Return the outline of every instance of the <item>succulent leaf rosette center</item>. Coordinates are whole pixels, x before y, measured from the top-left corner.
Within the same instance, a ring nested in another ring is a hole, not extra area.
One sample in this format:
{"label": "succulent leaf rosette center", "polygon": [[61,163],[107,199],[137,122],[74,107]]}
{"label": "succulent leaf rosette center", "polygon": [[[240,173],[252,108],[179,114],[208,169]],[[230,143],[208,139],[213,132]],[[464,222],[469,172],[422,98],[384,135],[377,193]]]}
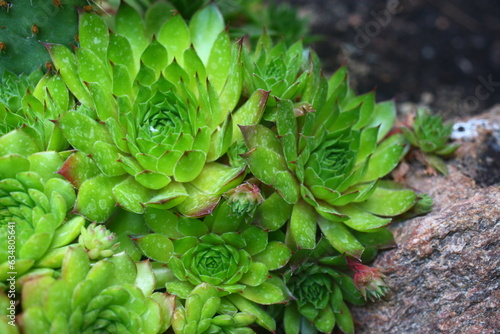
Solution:
{"label": "succulent leaf rosette center", "polygon": [[332,281],[328,275],[319,273],[318,274],[308,275],[301,275],[290,282],[292,292],[297,299],[297,303],[300,308],[313,306],[314,309],[322,309],[326,307],[330,299]]}
{"label": "succulent leaf rosette center", "polygon": [[171,135],[182,132],[182,126],[183,122],[179,111],[179,107],[172,104],[167,97],[161,94],[157,94],[148,104],[149,109],[146,110],[142,117],[141,126],[141,137],[149,138],[159,144],[163,142]]}
{"label": "succulent leaf rosette center", "polygon": [[320,146],[312,155],[308,162],[308,166],[310,166],[317,171],[319,175],[322,179],[326,180],[332,177],[344,175],[349,173],[353,169],[356,156],[356,153],[352,150],[344,143],[336,143],[336,141],[327,141]]}
{"label": "succulent leaf rosette center", "polygon": [[191,253],[186,253],[186,260],[190,259],[192,271],[197,274],[202,281],[213,284],[219,284],[225,282],[236,273],[239,259],[238,251],[233,247],[226,245],[214,246],[206,244],[201,244]]}
{"label": "succulent leaf rosette center", "polygon": [[[200,243],[183,254],[180,259],[186,271],[185,278],[192,284],[196,285],[205,282],[219,287],[236,284],[249,269],[251,256],[244,250],[239,250],[231,245],[227,244],[215,237],[215,240]],[[179,277],[179,279],[184,279],[184,277]]]}

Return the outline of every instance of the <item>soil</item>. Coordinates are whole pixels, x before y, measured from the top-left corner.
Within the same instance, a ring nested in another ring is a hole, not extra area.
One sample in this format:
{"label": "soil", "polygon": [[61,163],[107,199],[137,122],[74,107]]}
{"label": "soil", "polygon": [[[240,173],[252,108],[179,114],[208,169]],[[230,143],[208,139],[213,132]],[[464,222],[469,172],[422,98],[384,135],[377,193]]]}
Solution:
{"label": "soil", "polygon": [[311,32],[323,36],[312,45],[323,61],[325,72],[332,73],[346,61],[350,69],[352,85],[361,93],[369,91],[376,86],[379,101],[394,98],[400,103],[400,112],[408,112],[408,102],[427,105],[446,119],[454,119],[478,114],[500,101],[500,2],[496,0],[303,0],[283,1],[299,9],[300,14],[310,18]]}

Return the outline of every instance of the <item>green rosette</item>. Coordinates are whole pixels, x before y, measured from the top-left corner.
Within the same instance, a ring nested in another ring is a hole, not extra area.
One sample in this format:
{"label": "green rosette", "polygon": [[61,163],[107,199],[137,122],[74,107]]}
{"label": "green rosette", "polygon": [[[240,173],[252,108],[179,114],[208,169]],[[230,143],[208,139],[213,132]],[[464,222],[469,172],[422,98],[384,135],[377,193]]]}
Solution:
{"label": "green rosette", "polygon": [[[394,169],[410,147],[402,134],[386,136],[395,121],[395,108],[392,102],[375,103],[374,92],[355,97],[348,86],[346,69],[342,68],[327,82],[320,74],[308,83],[308,87],[301,97],[301,102],[278,99],[274,127],[270,127],[260,124],[240,127],[249,152],[242,155],[253,175],[265,184],[273,187],[280,198],[270,195],[257,212],[260,226],[266,229],[276,230],[288,221],[287,241],[291,247],[311,249],[316,246],[316,232],[319,226],[322,233],[338,251],[359,258],[365,249],[353,235],[353,231],[370,233],[382,228],[390,223],[391,218],[407,211],[418,201],[414,191],[397,188],[393,182],[380,180]],[[272,211],[276,204],[292,214],[289,220]]]}
{"label": "green rosette", "polygon": [[[290,261],[288,269],[283,274],[284,281],[294,297],[292,301],[284,307],[281,313],[286,334],[311,333],[331,333],[336,327],[345,333],[354,333],[354,323],[347,304],[363,305],[368,300],[374,300],[382,297],[388,289],[383,280],[384,276],[378,269],[367,266],[358,260],[341,254],[330,245],[329,241],[323,237],[314,250],[303,249],[296,252]],[[377,232],[369,239],[361,239],[365,247],[377,249],[387,247],[393,242],[392,234]],[[371,257],[365,257],[365,261],[371,261],[377,252],[372,252]]]}
{"label": "green rosette", "polygon": [[231,43],[220,13],[213,4],[198,12],[188,24],[178,15],[171,15],[152,38],[146,31],[148,27],[139,14],[123,2],[115,18],[113,33],[109,32],[103,20],[93,13],[80,12],[79,46],[74,53],[61,45],[47,44],[47,48],[66,85],[81,105],[58,118],[56,124],[77,152],[67,160],[61,172],[79,190],[76,211],[93,221],[104,222],[118,206],[135,213],[143,213],[145,207],[176,208],[182,215],[194,217],[206,215],[213,211],[223,193],[240,183],[244,176],[245,169],[243,165],[233,166],[223,163],[220,159],[241,137],[238,126],[258,123],[262,115],[269,93],[258,89],[245,101],[240,101],[242,86],[241,42]]}
{"label": "green rosette", "polygon": [[0,89],[0,155],[11,153],[16,153],[26,156],[33,153],[43,151],[63,151],[69,147],[68,141],[64,137],[62,133],[52,121],[68,110],[71,100],[67,89],[59,75],[50,73],[44,75],[39,69],[28,76],[23,74],[18,77],[10,72],[4,72]]}
{"label": "green rosette", "polygon": [[217,288],[207,283],[202,283],[193,289],[183,304],[179,301],[173,315],[172,326],[176,334],[193,334],[216,333],[228,333],[251,334],[256,332],[248,326],[255,322],[256,316],[246,312],[240,312],[229,304],[225,303],[219,296],[219,292]]}
{"label": "green rosette", "polygon": [[1,272],[0,281],[4,282],[9,276],[8,272],[14,272],[17,278],[16,283],[21,284],[21,277],[28,275],[51,275],[53,270],[61,267],[62,260],[69,244],[77,238],[86,220],[82,217],[70,215],[70,211],[73,207],[76,195],[73,186],[61,176],[55,173],[62,165],[64,160],[58,153],[50,151],[31,154],[27,157],[16,154],[3,155],[0,160],[0,238],[10,247],[3,247],[0,251],[0,264]]}
{"label": "green rosette", "polygon": [[162,333],[169,328],[175,302],[174,298],[165,294],[153,292],[155,279],[149,262],[134,263],[125,253],[117,254],[108,259],[102,260],[91,266],[86,252],[80,247],[71,247],[65,256],[60,278],[42,277],[28,281],[23,285],[22,306],[23,310],[19,320],[24,333],[92,333],[96,332],[119,333]]}
{"label": "green rosette", "polygon": [[256,323],[269,330],[275,330],[275,320],[265,312],[260,305],[268,305],[287,302],[290,295],[283,282],[273,271],[284,268],[291,256],[291,251],[283,242],[269,238],[268,233],[255,226],[251,226],[246,223],[246,215],[239,215],[233,212],[229,202],[222,202],[211,215],[202,220],[184,217],[180,218],[168,211],[156,209],[146,209],[145,222],[155,233],[133,237],[136,247],[144,255],[160,264],[166,264],[168,268],[153,266],[157,269],[158,281],[163,282],[168,292],[186,301],[199,284],[208,284],[216,289],[218,297],[233,308],[257,317]]}
{"label": "green rosette", "polygon": [[444,124],[442,118],[438,115],[433,115],[426,109],[420,107],[414,120],[412,129],[405,126],[400,128],[405,136],[415,148],[420,149],[424,156],[420,159],[425,164],[435,169],[444,175],[448,175],[448,169],[441,157],[451,155],[459,146],[459,144],[450,144],[449,141],[452,130],[452,124]]}

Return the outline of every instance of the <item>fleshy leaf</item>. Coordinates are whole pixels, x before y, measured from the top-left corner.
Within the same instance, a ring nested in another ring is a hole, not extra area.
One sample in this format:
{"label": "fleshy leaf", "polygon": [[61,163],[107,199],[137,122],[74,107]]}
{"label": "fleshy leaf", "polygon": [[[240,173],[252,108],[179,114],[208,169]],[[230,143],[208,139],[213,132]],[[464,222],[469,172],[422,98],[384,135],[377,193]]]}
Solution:
{"label": "fleshy leaf", "polygon": [[331,221],[321,218],[318,219],[318,223],[323,233],[328,240],[335,249],[342,253],[345,253],[353,257],[358,258],[363,254],[364,248],[362,244],[357,240],[343,223]]}
{"label": "fleshy leaf", "polygon": [[417,202],[417,195],[411,190],[404,190],[390,189],[390,182],[380,182],[379,185],[370,198],[363,202],[359,203],[359,207],[371,213],[378,215],[391,217],[392,216],[396,216],[409,210]]}
{"label": "fleshy leaf", "polygon": [[81,214],[92,221],[103,222],[109,217],[114,210],[116,205],[116,201],[113,194],[113,187],[124,179],[124,177],[115,177],[97,176],[84,182],[80,188],[75,207],[75,212]]}
{"label": "fleshy leaf", "polygon": [[151,234],[135,239],[135,241],[144,254],[148,257],[158,262],[167,263],[171,257],[173,253],[173,245],[171,241],[168,237],[158,234]]}

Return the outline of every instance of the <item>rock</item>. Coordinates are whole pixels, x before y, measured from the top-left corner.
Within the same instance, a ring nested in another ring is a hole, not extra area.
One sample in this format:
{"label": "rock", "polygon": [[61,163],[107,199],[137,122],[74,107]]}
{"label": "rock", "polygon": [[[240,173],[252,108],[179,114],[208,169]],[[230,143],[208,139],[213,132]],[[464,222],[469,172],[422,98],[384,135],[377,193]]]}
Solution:
{"label": "rock", "polygon": [[455,334],[500,334],[500,183],[483,187],[472,178],[481,170],[481,161],[467,165],[467,176],[463,167],[463,161],[468,161],[488,143],[486,134],[484,139],[464,143],[457,159],[449,165],[450,176],[427,177],[413,166],[406,178],[406,183],[416,190],[430,194],[435,200],[434,211],[423,217],[419,217],[392,225],[398,248],[381,253],[372,265],[383,270],[387,277],[386,281],[391,290],[383,300],[361,307],[350,307],[357,326],[356,334],[408,334],[412,333],[425,334],[446,333]]}

